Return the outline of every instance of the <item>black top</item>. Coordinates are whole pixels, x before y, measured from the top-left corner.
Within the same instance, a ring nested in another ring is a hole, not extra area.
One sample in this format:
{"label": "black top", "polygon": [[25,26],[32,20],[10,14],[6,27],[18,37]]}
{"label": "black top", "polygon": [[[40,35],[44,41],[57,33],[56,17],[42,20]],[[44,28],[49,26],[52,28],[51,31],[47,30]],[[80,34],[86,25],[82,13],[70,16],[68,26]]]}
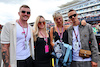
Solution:
{"label": "black top", "polygon": [[[68,44],[68,33],[66,29],[63,33],[62,42],[63,40],[63,42]],[[60,38],[58,34],[58,32],[54,31],[53,34],[54,42],[57,42],[55,41],[60,40]]]}
{"label": "black top", "polygon": [[[50,50],[49,53],[45,53],[45,49],[46,41],[45,43],[44,38],[42,38],[38,37],[36,42],[35,43],[35,60],[38,60],[43,61],[41,60],[45,61],[43,60],[49,60],[50,58]],[[50,47],[50,38],[48,36],[48,44]]]}
{"label": "black top", "polygon": [[[46,41],[45,43],[44,38],[37,37],[37,41],[35,43],[35,67],[51,67],[50,61],[51,59],[50,51],[49,49],[49,53],[45,53],[45,49]],[[50,49],[50,38],[48,36],[48,43],[47,43],[49,46]]]}

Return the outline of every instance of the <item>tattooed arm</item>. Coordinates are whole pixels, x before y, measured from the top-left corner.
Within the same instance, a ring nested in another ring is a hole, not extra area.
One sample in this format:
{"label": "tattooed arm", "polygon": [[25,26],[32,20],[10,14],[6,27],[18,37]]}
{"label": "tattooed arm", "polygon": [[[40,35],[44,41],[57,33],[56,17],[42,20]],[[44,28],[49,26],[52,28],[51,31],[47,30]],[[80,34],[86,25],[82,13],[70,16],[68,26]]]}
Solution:
{"label": "tattooed arm", "polygon": [[4,67],[10,67],[10,63],[9,56],[10,58],[9,53],[9,45],[11,44],[2,44],[2,58],[4,62]]}

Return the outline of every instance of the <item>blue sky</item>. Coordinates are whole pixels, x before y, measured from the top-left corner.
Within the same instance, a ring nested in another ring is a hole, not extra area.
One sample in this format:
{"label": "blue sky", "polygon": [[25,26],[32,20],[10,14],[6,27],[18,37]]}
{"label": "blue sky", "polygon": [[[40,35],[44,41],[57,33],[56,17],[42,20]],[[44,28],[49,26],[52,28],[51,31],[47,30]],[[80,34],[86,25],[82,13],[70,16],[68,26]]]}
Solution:
{"label": "blue sky", "polygon": [[59,8],[58,6],[62,6],[61,5],[71,1],[73,0],[0,0],[0,24],[4,24],[3,25],[7,22],[12,21],[18,19],[19,19],[18,13],[19,9],[20,6],[24,4],[28,5],[31,9],[31,16],[29,20],[28,19],[28,23],[35,22],[37,16],[39,15],[43,15],[46,20],[51,20],[53,22],[52,14],[56,11],[60,9]]}

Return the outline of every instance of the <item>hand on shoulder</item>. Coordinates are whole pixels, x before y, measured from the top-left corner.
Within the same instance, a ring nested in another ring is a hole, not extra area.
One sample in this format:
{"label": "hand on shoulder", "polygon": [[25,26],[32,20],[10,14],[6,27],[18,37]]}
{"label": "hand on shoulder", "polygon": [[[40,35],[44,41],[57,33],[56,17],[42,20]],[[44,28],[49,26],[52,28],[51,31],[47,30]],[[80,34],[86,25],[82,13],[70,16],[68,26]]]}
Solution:
{"label": "hand on shoulder", "polygon": [[81,23],[81,25],[85,26],[86,25],[86,21],[84,20],[82,20]]}

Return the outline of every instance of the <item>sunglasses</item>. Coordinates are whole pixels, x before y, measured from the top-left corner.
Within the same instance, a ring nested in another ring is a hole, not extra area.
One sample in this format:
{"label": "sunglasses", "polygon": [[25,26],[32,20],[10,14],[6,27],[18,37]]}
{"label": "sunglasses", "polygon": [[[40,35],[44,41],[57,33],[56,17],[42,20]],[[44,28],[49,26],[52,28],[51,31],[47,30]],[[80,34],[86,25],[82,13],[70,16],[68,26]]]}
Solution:
{"label": "sunglasses", "polygon": [[74,15],[69,16],[69,18],[72,18],[72,16],[76,17],[76,14],[72,14]]}
{"label": "sunglasses", "polygon": [[27,12],[27,14],[31,14],[29,13],[31,12],[23,11],[20,12],[25,13]]}
{"label": "sunglasses", "polygon": [[40,25],[43,23],[45,26],[45,21],[37,23]]}

